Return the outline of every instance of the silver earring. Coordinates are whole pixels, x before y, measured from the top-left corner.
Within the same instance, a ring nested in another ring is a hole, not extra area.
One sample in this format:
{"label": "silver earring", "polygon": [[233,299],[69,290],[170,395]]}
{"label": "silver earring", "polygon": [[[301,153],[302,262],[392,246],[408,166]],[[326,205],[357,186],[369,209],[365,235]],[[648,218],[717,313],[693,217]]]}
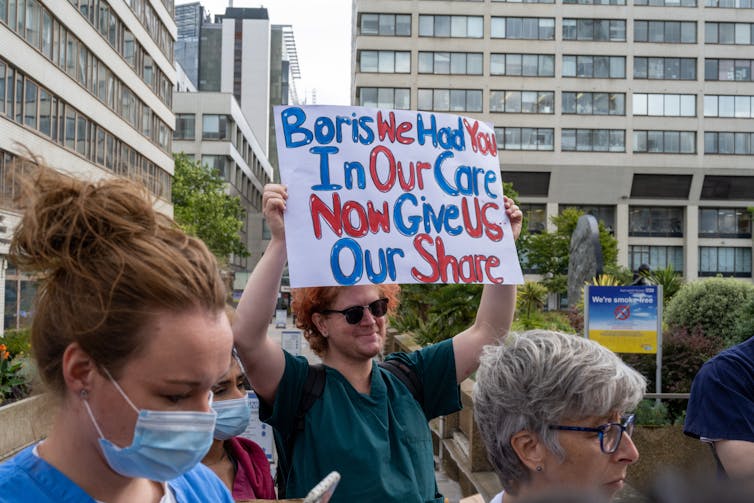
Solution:
{"label": "silver earring", "polygon": [[538,465],[537,467],[536,465],[536,470],[537,472],[541,472],[543,471],[543,467]]}

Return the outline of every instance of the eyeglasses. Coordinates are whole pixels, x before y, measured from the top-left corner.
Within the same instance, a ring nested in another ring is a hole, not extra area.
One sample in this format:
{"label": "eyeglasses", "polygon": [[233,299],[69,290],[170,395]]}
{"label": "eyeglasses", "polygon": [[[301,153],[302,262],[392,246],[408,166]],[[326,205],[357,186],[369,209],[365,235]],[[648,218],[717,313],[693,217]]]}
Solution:
{"label": "eyeglasses", "polygon": [[352,306],[342,310],[335,310],[329,309],[320,311],[323,314],[332,314],[336,313],[344,315],[347,323],[354,325],[359,324],[364,315],[365,309],[369,309],[370,313],[375,317],[383,317],[387,312],[388,304],[389,302],[387,298],[381,298],[365,306]]}
{"label": "eyeglasses", "polygon": [[601,451],[606,454],[612,454],[618,449],[624,432],[631,436],[634,430],[635,422],[635,415],[631,414],[623,418],[623,423],[609,423],[601,425],[597,427],[585,427],[557,425],[550,425],[548,429],[555,430],[580,431],[598,433],[600,442]]}

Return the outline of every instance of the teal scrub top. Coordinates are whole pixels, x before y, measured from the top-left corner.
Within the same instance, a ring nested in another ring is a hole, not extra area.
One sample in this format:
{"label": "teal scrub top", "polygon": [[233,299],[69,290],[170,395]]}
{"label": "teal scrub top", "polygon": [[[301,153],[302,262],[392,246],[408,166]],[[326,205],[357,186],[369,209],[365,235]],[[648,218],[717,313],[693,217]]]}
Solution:
{"label": "teal scrub top", "polygon": [[[435,417],[452,413],[461,409],[459,386],[457,382],[452,340],[447,340],[411,353],[394,353],[387,358],[397,358],[414,368],[423,388],[423,399],[418,403],[406,387],[397,377],[373,363],[370,395],[357,392],[339,371],[326,366],[326,382],[322,396],[315,402],[305,417],[304,430],[298,434],[293,447],[291,469],[286,490],[286,498],[304,497],[312,487],[333,470],[341,473],[341,479],[330,503],[357,501],[361,503],[399,501],[403,503],[443,502],[436,486],[432,442],[428,421]],[[307,375],[308,365],[306,359],[285,353],[286,365],[272,410],[265,403],[260,406],[260,418],[275,428],[285,437],[294,427],[294,419]]]}

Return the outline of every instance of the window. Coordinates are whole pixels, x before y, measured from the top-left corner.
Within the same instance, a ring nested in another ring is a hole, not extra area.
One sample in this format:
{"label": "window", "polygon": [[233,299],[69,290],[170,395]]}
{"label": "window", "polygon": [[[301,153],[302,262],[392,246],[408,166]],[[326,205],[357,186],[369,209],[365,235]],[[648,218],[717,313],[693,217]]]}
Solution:
{"label": "window", "polygon": [[519,206],[524,216],[524,218],[527,223],[528,232],[534,234],[539,234],[546,230],[546,204],[533,204],[521,203]]}
{"label": "window", "polygon": [[752,251],[751,247],[713,247],[699,246],[699,276],[714,276],[718,275],[737,277],[751,277],[752,273]]}
{"label": "window", "polygon": [[508,127],[495,127],[496,142],[499,150],[531,150],[550,151],[554,150],[554,128],[548,128]]}
{"label": "window", "polygon": [[688,199],[692,179],[692,175],[674,175],[638,174],[633,175],[630,197],[635,198],[657,198]]}
{"label": "window", "polygon": [[228,120],[226,115],[212,115],[206,114],[202,116],[202,139],[207,140],[228,140]]}
{"label": "window", "polygon": [[625,152],[625,130],[589,129],[562,129],[561,134],[561,151],[596,152]]}
{"label": "window", "polygon": [[750,45],[754,44],[754,23],[741,23],[705,22],[705,44],[735,45]]}
{"label": "window", "polygon": [[606,230],[612,234],[614,233],[615,223],[615,206],[589,205],[561,204],[559,208],[561,214],[566,208],[573,208],[582,211],[584,214],[593,216],[605,226]]}
{"label": "window", "polygon": [[563,55],[562,76],[565,77],[590,78],[617,78],[621,79],[625,78],[625,57],[621,56],[604,56],[582,55]]}
{"label": "window", "polygon": [[696,116],[696,95],[660,94],[653,94],[633,93],[633,115],[664,116],[675,116],[692,117]]}
{"label": "window", "polygon": [[360,72],[367,72],[392,73],[410,73],[410,60],[411,53],[408,51],[379,51],[363,50],[359,52],[360,58]]}
{"label": "window", "polygon": [[420,51],[418,54],[418,72],[424,74],[458,74],[479,75],[483,75],[483,57],[482,53],[444,52],[428,52]]}
{"label": "window", "polygon": [[562,22],[563,36],[563,40],[596,41],[626,41],[626,21],[617,19],[600,19],[578,18],[564,18]]}
{"label": "window", "polygon": [[483,38],[484,34],[483,25],[483,16],[467,16],[433,15],[419,15],[419,36],[430,37],[474,38]]}
{"label": "window", "polygon": [[195,114],[176,114],[176,128],[174,134],[174,139],[179,140],[193,140],[195,137]]}
{"label": "window", "polygon": [[592,5],[626,5],[626,0],[563,0],[562,4],[569,4]]}
{"label": "window", "polygon": [[752,81],[752,72],[751,70],[754,60],[710,59],[705,59],[705,80],[712,81],[720,80],[721,81]]}
{"label": "window", "polygon": [[648,264],[651,270],[666,269],[669,265],[675,271],[682,272],[684,267],[683,252],[683,247],[679,246],[657,246],[635,245],[629,245],[629,268],[633,270],[637,270],[641,264]]}
{"label": "window", "polygon": [[365,13],[360,15],[360,31],[362,35],[397,36],[411,36],[411,14],[373,14]]}
{"label": "window", "polygon": [[746,118],[754,118],[754,112],[752,105],[754,102],[754,96],[707,95],[704,95],[704,117],[711,117]]}
{"label": "window", "polygon": [[501,172],[501,178],[504,183],[511,183],[516,191],[522,196],[527,197],[548,197],[550,176],[550,172],[533,172],[505,170]]}
{"label": "window", "polygon": [[[555,0],[491,0],[494,2],[498,2],[519,3],[545,3],[550,4],[555,3]],[[482,1],[480,0],[474,0],[477,1]]]}
{"label": "window", "polygon": [[490,54],[490,75],[523,76],[554,77],[554,55],[548,54]]}
{"label": "window", "polygon": [[690,21],[665,21],[643,20],[634,20],[634,42],[640,42],[663,43],[676,43],[695,44],[697,39],[696,36],[696,22]]}
{"label": "window", "polygon": [[518,39],[545,40],[555,40],[555,22],[554,18],[505,17],[491,17],[490,34],[491,38]]}
{"label": "window", "polygon": [[498,91],[492,90],[490,93],[490,112],[545,114],[550,114],[554,113],[554,91]]}
{"label": "window", "polygon": [[25,81],[25,87],[24,118],[23,124],[33,129],[37,129],[37,108],[38,88],[37,84],[27,78]]}
{"label": "window", "polygon": [[752,220],[751,213],[745,208],[699,208],[699,237],[722,238],[752,238]]}
{"label": "window", "polygon": [[711,175],[705,175],[701,195],[701,199],[712,200],[738,200],[751,201],[751,196],[754,192],[754,176],[733,176]]}
{"label": "window", "polygon": [[482,112],[482,90],[447,89],[418,89],[418,110],[443,111],[453,111]]}
{"label": "window", "polygon": [[696,58],[634,57],[634,79],[641,79],[680,80],[696,80]]}
{"label": "window", "polygon": [[705,7],[710,8],[726,8],[745,9],[749,9],[754,8],[754,2],[751,0],[704,0]]}
{"label": "window", "polygon": [[754,134],[747,132],[711,132],[705,131],[704,136],[704,150],[705,154],[738,155],[750,155],[754,154]]}
{"label": "window", "polygon": [[372,108],[401,109],[407,110],[410,109],[410,89],[406,88],[385,88],[363,87],[358,89],[359,101],[359,105]]}
{"label": "window", "polygon": [[640,237],[683,237],[683,207],[647,207],[633,206],[629,208],[629,236]]}
{"label": "window", "polygon": [[669,7],[697,7],[697,0],[634,0],[634,5],[639,6],[646,6]]}
{"label": "window", "polygon": [[562,114],[597,115],[625,115],[625,93],[619,93],[576,92],[568,92],[564,91],[561,96],[562,108]]}
{"label": "window", "polygon": [[633,135],[633,153],[662,153],[685,154],[696,154],[696,131],[688,131],[634,130]]}
{"label": "window", "polygon": [[203,154],[201,158],[201,164],[211,170],[212,170],[226,180],[229,181],[229,174],[228,169],[230,165],[230,159],[223,155],[213,155]]}

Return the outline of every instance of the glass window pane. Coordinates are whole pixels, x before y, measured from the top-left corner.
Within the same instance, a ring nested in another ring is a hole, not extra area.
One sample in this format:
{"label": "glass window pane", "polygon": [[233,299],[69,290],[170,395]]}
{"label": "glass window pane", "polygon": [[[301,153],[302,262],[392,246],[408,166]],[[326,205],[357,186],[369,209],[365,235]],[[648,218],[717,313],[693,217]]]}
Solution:
{"label": "glass window pane", "polygon": [[504,54],[490,54],[490,75],[505,75],[505,62],[506,58]]}
{"label": "glass window pane", "polygon": [[418,57],[418,73],[432,73],[433,69],[434,53],[430,52],[419,52]]}

